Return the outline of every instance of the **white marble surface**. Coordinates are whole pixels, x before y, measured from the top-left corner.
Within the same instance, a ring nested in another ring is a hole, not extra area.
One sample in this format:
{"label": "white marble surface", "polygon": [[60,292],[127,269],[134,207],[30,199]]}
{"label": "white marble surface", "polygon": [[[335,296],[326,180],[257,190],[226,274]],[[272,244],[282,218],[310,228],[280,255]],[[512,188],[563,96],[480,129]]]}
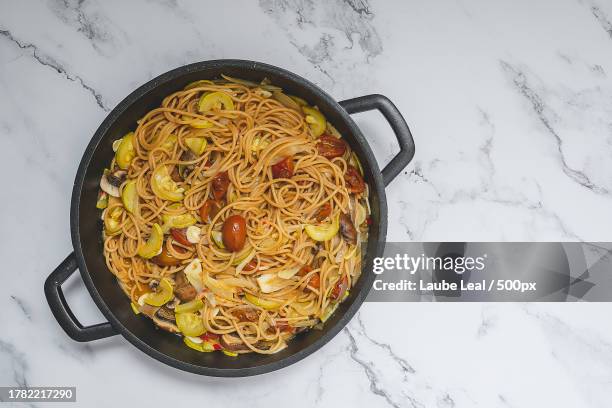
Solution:
{"label": "white marble surface", "polygon": [[[281,66],[311,79],[339,99],[375,92],[389,96],[406,116],[416,139],[417,155],[404,174],[388,188],[390,229],[388,240],[612,240],[612,3],[606,0],[429,1],[279,0],[216,2],[171,0],[129,1],[5,1],[0,2],[0,169],[4,179],[0,213],[4,234],[0,248],[4,263],[0,293],[0,385],[77,385],[80,406],[178,406],[269,407],[273,406],[462,407],[609,407],[612,400],[612,305],[599,304],[366,304],[346,329],[320,351],[300,363],[271,374],[245,379],[212,379],[184,373],[154,361],[118,337],[83,345],[69,340],[52,317],[41,291],[44,278],[72,250],[69,235],[69,198],[77,165],[88,140],[110,109],[134,88],[166,70],[194,61],[222,58],[254,59]],[[391,132],[378,114],[356,116],[381,163],[395,152]],[[102,319],[77,276],[65,286],[69,301],[85,324]]]}

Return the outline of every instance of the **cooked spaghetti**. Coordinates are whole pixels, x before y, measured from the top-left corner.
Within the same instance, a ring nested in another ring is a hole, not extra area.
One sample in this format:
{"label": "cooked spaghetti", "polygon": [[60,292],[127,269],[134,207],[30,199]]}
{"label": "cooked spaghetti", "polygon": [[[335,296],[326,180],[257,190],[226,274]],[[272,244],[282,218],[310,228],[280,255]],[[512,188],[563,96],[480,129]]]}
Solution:
{"label": "cooked spaghetti", "polygon": [[254,83],[225,76],[221,79],[197,81],[166,97],[159,108],[153,109],[138,121],[136,129],[112,144],[116,154],[101,178],[98,208],[102,209],[104,255],[108,267],[131,300],[134,312],[150,317],[160,328],[182,336],[187,346],[199,351],[221,350],[228,355],[250,352],[269,354],[282,350],[296,333],[324,324],[360,276],[363,244],[367,239],[369,216],[368,190],[359,159],[318,109],[266,82]]}

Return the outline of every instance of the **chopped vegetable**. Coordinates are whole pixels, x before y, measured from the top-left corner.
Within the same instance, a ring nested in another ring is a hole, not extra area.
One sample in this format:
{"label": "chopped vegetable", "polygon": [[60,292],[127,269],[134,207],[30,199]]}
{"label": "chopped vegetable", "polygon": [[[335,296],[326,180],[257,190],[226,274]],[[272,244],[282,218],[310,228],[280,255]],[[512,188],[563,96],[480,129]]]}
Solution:
{"label": "chopped vegetable", "polygon": [[308,225],[305,227],[305,231],[309,237],[316,241],[326,241],[331,239],[338,233],[339,229],[339,220],[337,216],[331,224],[319,225]]}
{"label": "chopped vegetable", "polygon": [[[187,178],[195,168],[195,164],[180,164],[176,167],[178,167],[178,172],[181,178]],[[191,150],[186,150],[180,155],[180,160],[184,162],[190,162],[198,158]]]}
{"label": "chopped vegetable", "polygon": [[327,201],[320,207],[319,208],[314,215],[314,217],[317,221],[321,222],[322,221],[331,215],[332,209],[331,202]]}
{"label": "chopped vegetable", "polygon": [[199,258],[195,258],[184,268],[184,273],[189,283],[195,288],[198,293],[202,291],[203,289],[202,273],[203,269],[202,268],[201,261]]}
{"label": "chopped vegetable", "polygon": [[263,274],[256,278],[256,280],[260,288],[261,292],[266,293],[270,293],[282,289],[291,284],[290,280],[279,278],[275,272],[270,274]]}
{"label": "chopped vegetable", "polygon": [[205,351],[218,351],[223,349],[220,343],[220,335],[209,332],[207,332],[200,336],[204,350]]}
{"label": "chopped vegetable", "polygon": [[309,126],[313,134],[313,136],[318,137],[323,134],[326,128],[327,124],[326,120],[322,113],[316,109],[307,106],[303,106],[302,109],[306,115],[305,119]]}
{"label": "chopped vegetable", "polygon": [[115,155],[116,162],[118,166],[122,169],[127,169],[131,163],[135,156],[135,150],[133,144],[134,132],[130,132],[121,139]]}
{"label": "chopped vegetable", "polygon": [[358,170],[352,165],[348,165],[346,172],[344,176],[346,186],[349,192],[357,194],[362,193],[365,189],[365,183]]}
{"label": "chopped vegetable", "polygon": [[274,310],[278,309],[281,305],[281,303],[270,300],[264,299],[256,296],[246,292],[245,296],[245,300],[254,305],[262,308],[268,310]]}
{"label": "chopped vegetable", "polygon": [[[120,197],[119,187],[121,183],[120,181],[117,186],[116,180],[112,178],[113,176],[109,174],[104,174],[100,180],[100,187],[103,192],[111,196],[116,197]],[[110,183],[112,179],[113,183]]]}
{"label": "chopped vegetable", "polygon": [[283,178],[288,179],[292,177],[294,173],[294,164],[292,156],[288,156],[283,159],[277,163],[271,166],[272,175],[274,179]]}
{"label": "chopped vegetable", "polygon": [[144,306],[146,304],[145,301],[146,298],[149,294],[149,292],[147,292],[138,297],[137,304],[140,306]]}
{"label": "chopped vegetable", "polygon": [[234,310],[230,313],[240,321],[249,321],[253,322],[259,320],[259,314],[256,308],[249,307],[245,306]]}
{"label": "chopped vegetable", "polygon": [[362,177],[364,176],[364,172],[363,167],[356,153],[356,152],[353,151],[351,155],[351,159],[350,161],[353,166],[359,171],[359,173]]}
{"label": "chopped vegetable", "polygon": [[175,296],[182,302],[189,302],[195,299],[198,293],[193,285],[188,281],[184,271],[179,272],[175,273],[174,278],[175,285],[174,290]]}
{"label": "chopped vegetable", "polygon": [[201,299],[195,299],[189,302],[180,304],[175,307],[175,312],[178,313],[194,312],[198,311],[204,307],[204,305]]}
{"label": "chopped vegetable", "polygon": [[198,129],[203,129],[210,128],[214,126],[213,123],[210,122],[206,120],[195,119],[190,122],[190,126],[191,126]]}
{"label": "chopped vegetable", "polygon": [[152,226],[151,234],[148,239],[138,250],[138,254],[143,258],[148,259],[160,254],[162,249],[163,241],[163,233],[161,227],[157,223]]}
{"label": "chopped vegetable", "polygon": [[238,356],[238,353],[223,349],[222,352],[224,354],[231,357],[235,357]]}
{"label": "chopped vegetable", "polygon": [[307,286],[309,286],[315,289],[319,289],[320,287],[320,277],[319,273],[316,273],[311,276],[307,283]]}
{"label": "chopped vegetable", "polygon": [[[252,248],[251,250],[241,257],[236,257],[233,262],[237,265],[236,268],[236,274],[238,274],[245,270],[250,271],[246,267],[251,264],[251,263],[254,259],[256,255],[256,251]],[[255,264],[256,266],[256,261]]]}
{"label": "chopped vegetable", "polygon": [[109,196],[106,192],[102,191],[98,193],[98,198],[96,204],[96,208],[100,209],[104,209],[107,208],[108,204],[108,196]]}
{"label": "chopped vegetable", "polygon": [[355,208],[354,212],[355,216],[355,225],[359,226],[366,222],[367,216],[367,211],[365,207],[358,202],[355,203]]}
{"label": "chopped vegetable", "polygon": [[202,317],[195,313],[191,312],[187,312],[185,313],[176,313],[176,322],[177,326],[183,335],[184,334],[185,336],[196,337],[201,335],[206,331],[203,324]]}
{"label": "chopped vegetable", "polygon": [[[221,349],[221,347],[218,343],[214,343],[210,341],[204,341],[197,337],[193,337],[185,336],[183,342],[189,347],[200,352],[212,352]],[[195,339],[201,340],[198,343]]]}
{"label": "chopped vegetable", "polygon": [[304,267],[300,266],[294,266],[296,267],[285,269],[283,270],[278,272],[278,276],[283,279],[289,279],[298,273]]}
{"label": "chopped vegetable", "polygon": [[171,134],[167,136],[166,140],[162,143],[161,147],[165,150],[171,153],[174,149],[175,146],[177,142],[177,136],[173,134]]}
{"label": "chopped vegetable", "polygon": [[236,201],[238,198],[236,191],[232,190],[229,194],[227,199],[228,203],[232,203]]}
{"label": "chopped vegetable", "polygon": [[[320,277],[318,273],[315,273],[310,277],[306,283],[306,285],[311,287],[317,289],[320,287]],[[305,276],[312,271],[312,267],[308,265],[304,265],[299,271],[297,275],[302,277]]]}
{"label": "chopped vegetable", "polygon": [[170,230],[170,234],[174,240],[181,244],[186,246],[190,246],[192,244],[188,241],[186,233],[187,228],[171,228]]}
{"label": "chopped vegetable", "polygon": [[235,214],[227,218],[223,224],[222,233],[222,238],[225,248],[231,251],[236,252],[240,251],[243,248],[246,241],[246,220],[240,215]]}
{"label": "chopped vegetable", "polygon": [[234,110],[234,105],[231,97],[227,93],[218,91],[202,95],[198,103],[198,109],[200,112],[204,112],[216,110]]}
{"label": "chopped vegetable", "polygon": [[107,211],[104,218],[105,233],[108,235],[113,235],[117,233],[121,230],[121,217],[123,213],[123,208],[116,206]]}
{"label": "chopped vegetable", "polygon": [[216,351],[222,350],[224,348],[218,342],[204,341],[202,344],[203,348],[205,352]]}
{"label": "chopped vegetable", "polygon": [[252,143],[251,146],[251,150],[254,152],[265,149],[269,144],[270,142],[261,138],[262,137],[257,137],[255,138],[254,138]]}
{"label": "chopped vegetable", "polygon": [[221,231],[212,231],[211,234],[212,241],[216,244],[216,246],[222,249],[225,249],[225,246],[223,242],[223,235]]}
{"label": "chopped vegetable", "polygon": [[293,156],[302,152],[307,152],[309,149],[307,145],[303,139],[304,143],[294,144],[290,144],[280,149],[275,150],[275,154],[270,158],[270,165],[274,165],[282,161],[287,157]]}
{"label": "chopped vegetable", "polygon": [[[222,336],[219,338],[221,348],[232,352],[243,351],[249,351],[249,349],[240,337],[232,335],[227,334]],[[256,341],[255,346],[263,346],[265,343],[261,340],[257,342]]]}
{"label": "chopped vegetable", "polygon": [[[165,232],[169,232],[171,228],[185,228],[189,226],[194,225],[197,221],[195,217],[189,213],[182,214],[163,214],[162,217],[163,225],[162,230]],[[176,207],[168,207],[172,209],[180,207],[180,205],[176,205]]]}
{"label": "chopped vegetable", "polygon": [[347,147],[345,142],[341,139],[332,136],[326,135],[322,135],[319,139],[317,146],[318,153],[322,156],[330,160],[334,158],[343,156],[345,154]]}
{"label": "chopped vegetable", "polygon": [[186,138],[185,141],[186,146],[195,154],[199,156],[200,155],[204,152],[207,146],[207,142],[206,138],[202,137],[193,137],[189,138]]}
{"label": "chopped vegetable", "polygon": [[215,295],[228,299],[232,299],[235,292],[235,288],[223,282],[223,281],[212,278],[206,271],[203,275],[203,279],[204,286],[211,290]]}
{"label": "chopped vegetable", "polygon": [[145,295],[144,299],[144,303],[149,305],[158,307],[162,306],[173,298],[173,289],[172,285],[168,279],[162,278],[159,283],[157,287],[155,292],[151,292]]}
{"label": "chopped vegetable", "polygon": [[138,305],[131,302],[130,305],[134,313],[135,314],[137,315],[141,313],[141,311],[139,309]]}
{"label": "chopped vegetable", "polygon": [[191,226],[187,227],[185,235],[188,242],[192,244],[196,244],[199,243],[201,234],[201,228],[194,226]]}
{"label": "chopped vegetable", "polygon": [[190,116],[186,115],[184,115],[180,118],[188,122],[189,125],[194,128],[201,129],[210,128],[214,126],[210,121],[201,119],[194,118]]}
{"label": "chopped vegetable", "polygon": [[[182,260],[173,256],[169,251],[166,245],[162,245],[162,248],[160,253],[152,258],[151,257],[151,261],[158,265],[163,266],[175,266],[181,264]],[[178,252],[178,247],[176,249]]]}
{"label": "chopped vegetable", "polygon": [[230,180],[227,171],[219,173],[213,177],[212,182],[212,188],[213,196],[216,200],[220,200],[224,198],[230,183]]}
{"label": "chopped vegetable", "polygon": [[[248,262],[246,264],[243,268],[242,270],[249,272],[250,272],[254,271],[257,267],[258,266],[258,262],[257,259],[253,258]],[[239,273],[240,271],[236,272]]]}
{"label": "chopped vegetable", "polygon": [[305,276],[312,271],[312,267],[309,265],[304,265],[298,270],[297,275],[302,277]]}
{"label": "chopped vegetable", "polygon": [[217,215],[221,208],[219,201],[208,199],[203,204],[198,211],[202,222],[206,222],[212,220]]}
{"label": "chopped vegetable", "polygon": [[184,343],[190,348],[200,352],[204,352],[201,342],[198,343],[193,340],[197,338],[198,337],[191,337],[185,336],[183,339]]}
{"label": "chopped vegetable", "polygon": [[207,334],[206,331],[203,335],[195,337],[185,336],[186,338],[190,340],[194,343],[199,345],[203,343],[204,341],[204,339],[203,339],[206,335]]}
{"label": "chopped vegetable", "polygon": [[280,91],[276,91],[272,93],[272,98],[276,100],[280,103],[285,107],[289,109],[291,109],[301,113],[302,111],[301,106],[293,99],[287,95]]}
{"label": "chopped vegetable", "polygon": [[162,199],[178,202],[182,200],[184,196],[184,189],[178,187],[178,185],[172,180],[167,166],[163,165],[157,167],[154,171],[151,178],[151,187],[155,195]]}
{"label": "chopped vegetable", "polygon": [[355,246],[357,239],[357,231],[350,218],[347,214],[341,214],[339,218],[340,224],[340,230],[341,234],[346,241],[351,244]]}
{"label": "chopped vegetable", "polygon": [[337,301],[343,298],[344,295],[347,290],[348,286],[348,279],[346,275],[343,275],[336,283],[333,288],[330,296],[332,300]]}
{"label": "chopped vegetable", "polygon": [[139,197],[137,191],[137,180],[129,180],[124,186],[121,192],[121,198],[123,203],[126,210],[133,214],[137,214],[138,212]]}
{"label": "chopped vegetable", "polygon": [[272,96],[272,92],[269,91],[258,87],[259,88],[255,88],[253,92],[254,94],[259,96],[263,98],[269,98]]}
{"label": "chopped vegetable", "polygon": [[105,170],[104,175],[106,178],[108,183],[112,186],[119,188],[121,185],[125,180],[127,173],[125,170],[118,170],[112,173],[110,173],[110,171]]}
{"label": "chopped vegetable", "polygon": [[247,248],[237,253],[231,263],[234,266],[238,265],[244,261],[246,259],[251,259],[255,255],[255,251],[252,249]]}
{"label": "chopped vegetable", "polygon": [[289,95],[289,97],[295,101],[298,105],[303,106],[307,106],[308,104],[305,100],[301,98],[294,95]]}

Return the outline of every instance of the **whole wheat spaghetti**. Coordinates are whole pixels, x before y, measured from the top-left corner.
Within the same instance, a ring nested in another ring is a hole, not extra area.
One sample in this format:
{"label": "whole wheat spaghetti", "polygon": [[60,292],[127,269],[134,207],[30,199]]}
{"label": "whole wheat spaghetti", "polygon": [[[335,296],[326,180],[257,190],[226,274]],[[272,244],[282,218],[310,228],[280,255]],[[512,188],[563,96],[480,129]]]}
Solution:
{"label": "whole wheat spaghetti", "polygon": [[286,347],[288,340],[300,332],[324,324],[358,279],[361,269],[362,245],[367,239],[369,215],[368,191],[357,156],[318,109],[268,83],[256,83],[226,77],[222,79],[197,81],[166,97],[160,105],[140,118],[135,129],[114,143],[115,156],[101,179],[101,191],[97,205],[102,210],[104,251],[107,266],[131,300],[134,311],[150,317],[159,327],[182,336],[187,345],[198,351],[221,350],[229,355],[249,352],[274,353]]}

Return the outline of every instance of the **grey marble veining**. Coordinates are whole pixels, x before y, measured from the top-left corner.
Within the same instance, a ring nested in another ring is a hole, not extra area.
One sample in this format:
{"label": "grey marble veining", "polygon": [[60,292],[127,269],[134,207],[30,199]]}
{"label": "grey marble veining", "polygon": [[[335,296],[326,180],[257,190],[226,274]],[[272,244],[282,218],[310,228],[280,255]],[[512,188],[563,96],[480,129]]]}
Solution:
{"label": "grey marble veining", "polygon": [[[105,407],[117,403],[154,406],[203,404],[230,407],[309,406],[428,407],[608,407],[612,396],[612,331],[608,304],[367,304],[338,336],[311,357],[276,373],[236,380],[204,378],[181,372],[154,361],[117,336],[87,345],[73,342],[59,329],[44,300],[41,283],[71,249],[69,233],[69,198],[77,166],[89,138],[110,110],[137,86],[170,69],[199,60],[222,58],[254,59],[287,68],[315,82],[339,100],[374,92],[388,95],[403,112],[415,136],[417,151],[414,161],[387,189],[389,208],[389,240],[458,240],[611,241],[612,215],[612,3],[601,0],[554,0],[501,2],[462,0],[434,2],[365,0],[269,0],[216,3],[193,0],[83,1],[35,0],[0,4],[0,169],[5,176],[1,218],[6,233],[0,249],[4,261],[0,321],[5,329],[0,332],[0,385],[75,385],[80,405]],[[354,115],[382,167],[398,150],[387,124],[376,114]],[[77,276],[63,285],[70,304],[86,325],[103,320]]]}
{"label": "grey marble veining", "polygon": [[[263,11],[269,16],[276,21],[286,34],[289,41],[306,60],[327,77],[328,82],[335,84],[335,78],[338,73],[357,68],[383,52],[382,42],[376,30],[371,21],[374,17],[368,1],[354,0],[335,0],[324,2],[317,2],[309,0],[261,0],[260,5]],[[313,44],[313,37],[317,39]]]}

